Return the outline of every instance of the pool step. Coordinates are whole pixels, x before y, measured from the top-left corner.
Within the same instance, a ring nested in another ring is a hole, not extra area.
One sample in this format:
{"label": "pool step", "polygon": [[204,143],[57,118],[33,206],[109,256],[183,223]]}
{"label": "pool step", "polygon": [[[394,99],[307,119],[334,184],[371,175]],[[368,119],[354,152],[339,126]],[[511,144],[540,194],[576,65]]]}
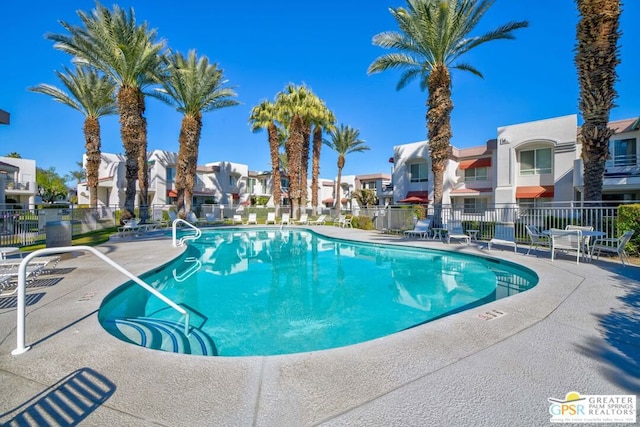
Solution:
{"label": "pool step", "polygon": [[188,337],[184,331],[184,323],[170,320],[146,317],[138,317],[136,318],[122,318],[108,321],[111,330],[117,337],[132,343],[148,348],[178,353],[199,355],[218,356],[214,341],[200,329],[191,327]]}

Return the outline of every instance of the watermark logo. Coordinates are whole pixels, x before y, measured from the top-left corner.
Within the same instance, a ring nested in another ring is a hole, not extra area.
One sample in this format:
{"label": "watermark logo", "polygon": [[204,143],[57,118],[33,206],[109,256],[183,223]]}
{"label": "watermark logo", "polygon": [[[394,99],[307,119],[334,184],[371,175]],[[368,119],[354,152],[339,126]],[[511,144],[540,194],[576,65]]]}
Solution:
{"label": "watermark logo", "polygon": [[567,393],[564,399],[552,398],[547,398],[550,403],[549,412],[551,416],[550,422],[563,423],[636,423],[636,395],[581,395],[577,392],[573,391]]}

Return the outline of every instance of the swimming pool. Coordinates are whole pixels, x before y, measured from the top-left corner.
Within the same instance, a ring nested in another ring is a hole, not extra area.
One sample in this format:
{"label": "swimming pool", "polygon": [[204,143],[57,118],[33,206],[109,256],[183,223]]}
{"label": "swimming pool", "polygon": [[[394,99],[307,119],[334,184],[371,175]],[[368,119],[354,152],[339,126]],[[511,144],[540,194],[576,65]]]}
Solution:
{"label": "swimming pool", "polygon": [[137,285],[129,282],[115,290],[104,300],[99,313],[99,321],[109,333],[125,341],[150,348],[184,353],[229,356],[271,355],[313,351],[345,346],[389,335],[447,315],[481,305],[532,288],[539,278],[529,269],[505,261],[435,250],[363,243],[326,238],[311,231],[300,229],[281,230],[252,228],[206,230],[201,238],[192,242],[181,257],[141,277],[148,283],[190,312],[191,333],[186,337],[180,314]]}

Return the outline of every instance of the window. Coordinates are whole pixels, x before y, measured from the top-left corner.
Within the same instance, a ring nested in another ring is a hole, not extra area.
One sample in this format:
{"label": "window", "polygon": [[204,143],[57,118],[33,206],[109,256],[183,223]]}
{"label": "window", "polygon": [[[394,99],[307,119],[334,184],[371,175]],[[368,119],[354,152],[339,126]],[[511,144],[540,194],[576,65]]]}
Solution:
{"label": "window", "polygon": [[231,175],[229,177],[229,185],[233,187],[234,186],[236,186],[238,180],[237,176]]}
{"label": "window", "polygon": [[474,168],[466,169],[464,179],[466,181],[486,181],[488,178],[488,167],[480,167],[478,168]]}
{"label": "window", "polygon": [[541,148],[541,149],[522,151],[520,153],[520,175],[533,175],[550,174],[552,171],[552,148]]}
{"label": "window", "polygon": [[487,209],[487,199],[483,198],[463,198],[463,212],[468,214],[479,213],[484,213]]}
{"label": "window", "polygon": [[610,156],[613,161],[614,166],[635,166],[637,163],[637,153],[636,138],[630,138],[628,139],[609,141],[609,150]]}
{"label": "window", "polygon": [[376,190],[376,181],[371,181],[369,182],[364,182],[362,185],[362,189],[369,189]]}
{"label": "window", "polygon": [[174,167],[167,167],[166,170],[166,182],[169,183],[173,183],[175,179],[175,177],[176,171]]}
{"label": "window", "polygon": [[410,182],[428,182],[428,171],[426,163],[416,163],[410,165]]}
{"label": "window", "polygon": [[265,193],[267,190],[267,181],[269,181],[265,178],[261,178],[263,179],[260,179],[261,188],[263,193]]}
{"label": "window", "polygon": [[522,209],[526,208],[541,207],[550,207],[553,202],[553,198],[545,198],[539,197],[541,198],[523,198],[517,199],[517,203],[518,207]]}
{"label": "window", "polygon": [[250,178],[248,182],[248,187],[249,193],[254,193],[254,191],[257,181],[255,178]]}

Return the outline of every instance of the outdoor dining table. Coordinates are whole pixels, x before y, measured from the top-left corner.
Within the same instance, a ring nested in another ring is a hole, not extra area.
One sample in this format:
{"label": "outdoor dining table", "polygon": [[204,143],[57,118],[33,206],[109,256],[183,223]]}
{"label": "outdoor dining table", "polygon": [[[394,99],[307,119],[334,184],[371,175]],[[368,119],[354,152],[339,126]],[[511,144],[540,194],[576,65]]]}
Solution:
{"label": "outdoor dining table", "polygon": [[[587,237],[592,237],[596,239],[604,237],[608,234],[602,231],[592,230],[580,230],[583,242],[584,247],[584,242]],[[586,260],[591,261],[593,256],[592,249],[586,251],[583,256]],[[540,233],[545,235],[550,236],[551,234],[550,230],[545,230]]]}

